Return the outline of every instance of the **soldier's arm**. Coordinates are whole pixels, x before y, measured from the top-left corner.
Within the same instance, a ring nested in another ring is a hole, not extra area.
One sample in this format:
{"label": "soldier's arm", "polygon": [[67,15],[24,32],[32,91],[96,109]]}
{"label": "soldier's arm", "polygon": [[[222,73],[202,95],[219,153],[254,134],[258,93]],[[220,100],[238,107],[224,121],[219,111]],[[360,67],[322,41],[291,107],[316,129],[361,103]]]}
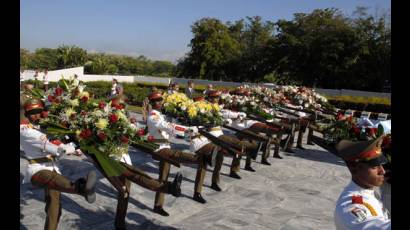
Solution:
{"label": "soldier's arm", "polygon": [[231,110],[226,109],[222,109],[221,111],[224,119],[236,119],[241,116],[243,116],[244,113],[239,112],[235,112]]}
{"label": "soldier's arm", "polygon": [[371,213],[375,211],[370,209],[372,208],[367,206],[363,204],[351,204],[342,210],[340,213],[342,222],[344,223],[346,229],[357,230],[391,230],[391,220],[386,220],[379,216],[375,216]]}
{"label": "soldier's arm", "polygon": [[164,119],[160,119],[159,115],[150,115],[148,119],[149,119],[150,123],[151,123],[157,128],[162,131],[164,131],[172,135],[177,131],[180,131],[185,132],[188,128],[188,127],[180,125],[175,124],[170,122],[165,121]]}
{"label": "soldier's arm", "polygon": [[23,149],[29,148],[33,148],[38,149],[42,151],[46,154],[50,154],[55,156],[59,156],[62,153],[73,152],[69,145],[62,144],[61,142],[57,141],[49,141],[46,135],[46,134],[43,133],[37,130],[29,128],[23,126],[23,127],[20,128],[20,142],[23,146]]}

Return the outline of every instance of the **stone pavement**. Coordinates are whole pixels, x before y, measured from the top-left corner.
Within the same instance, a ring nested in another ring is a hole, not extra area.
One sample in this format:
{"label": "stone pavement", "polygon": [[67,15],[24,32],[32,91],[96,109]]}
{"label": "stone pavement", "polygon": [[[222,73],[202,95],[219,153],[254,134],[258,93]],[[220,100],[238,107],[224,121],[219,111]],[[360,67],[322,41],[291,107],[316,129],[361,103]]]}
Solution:
{"label": "stone pavement", "polygon": [[[171,180],[177,172],[182,172],[184,176],[182,187],[182,196],[178,198],[169,195],[165,197],[166,202],[165,209],[170,213],[170,217],[162,217],[152,212],[155,193],[132,183],[127,220],[127,229],[280,229],[284,230],[299,229],[303,230],[312,229],[335,229],[333,221],[333,213],[336,201],[344,186],[349,182],[350,174],[341,159],[319,147],[305,145],[307,149],[303,150],[295,149],[296,153],[292,154],[281,152],[284,159],[269,158],[272,166],[260,165],[260,156],[252,163],[257,172],[240,171],[241,181],[228,177],[231,158],[225,157],[221,173],[221,184],[222,192],[217,192],[209,188],[211,181],[212,168],[207,172],[202,195],[207,200],[207,204],[200,204],[192,200],[193,190],[196,170],[195,166],[184,165],[179,168],[171,167]],[[59,229],[96,229],[103,230],[114,229],[113,224],[116,206],[116,192],[109,182],[98,173],[99,179],[96,190],[98,199],[92,204],[87,203],[84,198],[76,195],[62,194],[62,215],[60,220]],[[43,229],[45,218],[43,189],[34,188],[31,184],[22,184],[20,188],[21,229],[36,230]],[[66,156],[60,160],[62,174],[73,180],[84,175],[95,167],[84,157]],[[130,153],[133,164],[142,169],[154,178],[158,178],[158,162],[152,159],[150,155],[131,148]],[[181,139],[173,139],[175,148],[188,149],[188,143]],[[27,162],[21,158],[20,171],[24,175],[24,167]],[[245,163],[243,158],[241,165],[242,170]]]}

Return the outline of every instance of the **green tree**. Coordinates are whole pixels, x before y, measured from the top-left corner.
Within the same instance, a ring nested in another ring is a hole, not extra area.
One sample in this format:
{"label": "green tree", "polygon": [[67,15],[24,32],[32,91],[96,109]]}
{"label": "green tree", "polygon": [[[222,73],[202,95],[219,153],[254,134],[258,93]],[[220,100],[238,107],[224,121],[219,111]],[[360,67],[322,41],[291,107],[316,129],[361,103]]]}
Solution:
{"label": "green tree", "polygon": [[75,67],[82,66],[86,63],[87,54],[86,50],[76,46],[72,46],[62,45],[63,46],[59,46],[57,50],[58,54],[58,68],[70,68]]}

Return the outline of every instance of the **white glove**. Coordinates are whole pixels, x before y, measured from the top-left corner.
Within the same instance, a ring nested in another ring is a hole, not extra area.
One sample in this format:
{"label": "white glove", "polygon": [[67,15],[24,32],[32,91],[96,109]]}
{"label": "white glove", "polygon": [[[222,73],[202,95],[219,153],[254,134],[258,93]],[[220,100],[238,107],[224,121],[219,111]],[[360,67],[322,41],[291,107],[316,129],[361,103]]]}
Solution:
{"label": "white glove", "polygon": [[191,126],[193,127],[189,127],[188,130],[194,134],[198,133],[198,128],[195,126]]}
{"label": "white glove", "polygon": [[231,120],[233,119],[226,119],[224,120],[225,124],[230,125],[231,125],[233,121]]}
{"label": "white glove", "polygon": [[61,153],[64,153],[68,155],[75,153],[76,149],[75,150],[75,145],[74,145],[70,143],[71,144],[63,144],[58,147],[59,150],[57,150]]}
{"label": "white glove", "polygon": [[246,116],[246,113],[242,112],[239,112],[238,115],[239,118],[242,119],[246,118],[247,114]]}

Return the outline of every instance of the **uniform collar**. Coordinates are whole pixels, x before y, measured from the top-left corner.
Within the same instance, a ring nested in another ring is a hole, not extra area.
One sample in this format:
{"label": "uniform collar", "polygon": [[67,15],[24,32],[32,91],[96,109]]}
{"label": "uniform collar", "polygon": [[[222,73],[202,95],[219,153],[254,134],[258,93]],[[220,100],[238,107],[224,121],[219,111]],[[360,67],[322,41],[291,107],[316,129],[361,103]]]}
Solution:
{"label": "uniform collar", "polygon": [[352,190],[354,191],[358,191],[363,194],[367,194],[375,196],[374,195],[374,189],[367,189],[362,187],[358,185],[352,180],[349,185],[348,187]]}

